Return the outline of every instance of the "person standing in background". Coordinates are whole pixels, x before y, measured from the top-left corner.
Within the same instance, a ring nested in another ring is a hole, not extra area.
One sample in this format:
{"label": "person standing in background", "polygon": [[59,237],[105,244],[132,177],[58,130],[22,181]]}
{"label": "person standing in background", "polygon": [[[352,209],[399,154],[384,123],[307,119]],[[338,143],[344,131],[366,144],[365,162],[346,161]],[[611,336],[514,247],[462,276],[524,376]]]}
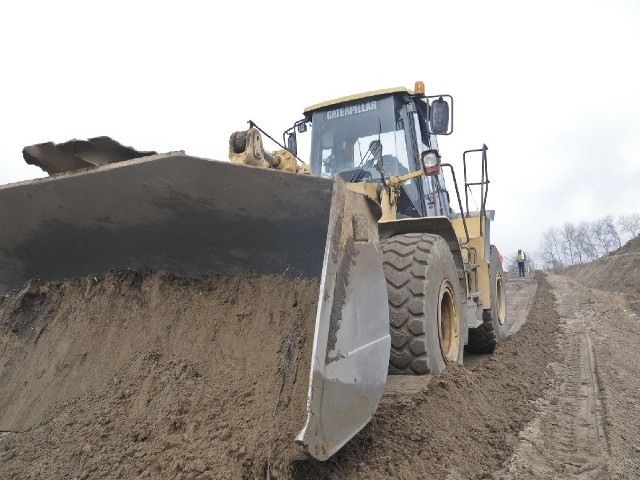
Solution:
{"label": "person standing in background", "polygon": [[519,276],[524,278],[525,274],[525,267],[526,255],[522,249],[518,249],[518,251],[516,255],[516,260],[518,264]]}

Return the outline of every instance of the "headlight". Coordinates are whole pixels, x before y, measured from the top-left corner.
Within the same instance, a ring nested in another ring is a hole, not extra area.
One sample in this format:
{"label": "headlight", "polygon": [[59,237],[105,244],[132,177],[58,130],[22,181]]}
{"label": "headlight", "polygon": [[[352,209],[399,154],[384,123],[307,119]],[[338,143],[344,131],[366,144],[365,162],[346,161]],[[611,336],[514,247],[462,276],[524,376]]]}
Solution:
{"label": "headlight", "polygon": [[430,168],[435,167],[440,164],[440,156],[438,150],[429,150],[422,152],[421,158],[424,168]]}

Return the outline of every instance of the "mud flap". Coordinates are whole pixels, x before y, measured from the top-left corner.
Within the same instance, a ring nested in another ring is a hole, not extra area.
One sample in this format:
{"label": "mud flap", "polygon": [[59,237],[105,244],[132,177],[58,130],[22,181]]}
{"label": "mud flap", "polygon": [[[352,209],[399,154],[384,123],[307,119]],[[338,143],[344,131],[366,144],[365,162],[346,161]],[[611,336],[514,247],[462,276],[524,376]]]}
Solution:
{"label": "mud flap", "polygon": [[348,191],[343,181],[336,178],[329,223],[316,322],[307,409],[307,421],[296,440],[310,455],[319,460],[327,460],[369,422],[378,405],[386,383],[391,341],[389,333],[387,292],[378,240],[377,221],[380,212],[364,196]]}

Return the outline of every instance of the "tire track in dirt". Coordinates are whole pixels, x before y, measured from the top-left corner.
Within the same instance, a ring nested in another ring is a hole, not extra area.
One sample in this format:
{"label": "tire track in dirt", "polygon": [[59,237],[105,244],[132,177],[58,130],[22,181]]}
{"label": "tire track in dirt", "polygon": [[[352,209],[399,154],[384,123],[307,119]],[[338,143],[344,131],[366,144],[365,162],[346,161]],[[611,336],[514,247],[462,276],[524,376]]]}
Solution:
{"label": "tire track in dirt", "polygon": [[[597,377],[601,406],[600,413],[609,450],[606,475],[601,478],[615,480],[640,479],[640,375],[640,353],[638,346],[640,339],[640,321],[637,311],[640,300],[637,279],[624,273],[638,268],[628,264],[634,260],[630,255],[616,255],[619,272],[613,275],[614,268],[609,260],[600,271],[590,263],[583,267],[592,274],[585,278],[584,272],[575,268],[569,269],[571,277],[579,279],[579,283],[565,276],[559,276],[557,281],[565,285],[565,289],[571,292],[570,302],[579,304],[586,313],[584,317],[588,338],[591,344]],[[595,289],[598,284],[603,290]],[[616,292],[623,291],[624,295]]]}
{"label": "tire track in dirt", "polygon": [[591,307],[561,276],[548,276],[556,297],[555,305],[560,318],[557,342],[559,354],[552,366],[555,379],[553,386],[541,402],[541,412],[520,435],[521,439],[515,452],[504,469],[493,476],[502,480],[516,478],[555,479],[559,478],[598,479],[605,478],[609,456],[607,440],[603,428],[602,409],[592,341],[588,329],[598,318],[602,306]]}

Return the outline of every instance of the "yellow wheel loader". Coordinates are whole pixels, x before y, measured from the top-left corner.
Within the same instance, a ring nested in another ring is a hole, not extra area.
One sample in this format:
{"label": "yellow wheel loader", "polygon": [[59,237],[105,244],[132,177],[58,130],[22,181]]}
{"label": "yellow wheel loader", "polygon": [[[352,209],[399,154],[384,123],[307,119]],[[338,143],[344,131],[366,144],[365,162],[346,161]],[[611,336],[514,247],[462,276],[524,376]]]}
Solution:
{"label": "yellow wheel loader", "polygon": [[[308,378],[307,419],[295,441],[316,459],[327,460],[368,423],[376,409],[390,374],[421,375],[442,373],[448,362],[462,362],[464,350],[490,352],[506,334],[506,304],[503,273],[497,249],[490,243],[490,225],[494,212],[486,209],[488,185],[486,146],[464,153],[464,205],[452,166],[441,161],[436,137],[453,132],[453,98],[447,95],[427,96],[420,81],[414,90],[394,88],[345,97],[307,107],[302,118],[284,133],[281,148],[273,153],[263,148],[261,130],[252,121],[249,130],[230,135],[228,163],[176,153],[139,152],[104,137],[61,144],[39,144],[24,149],[25,160],[56,174],[47,178],[0,187],[0,295],[35,277],[50,281],[144,266],[183,276],[252,273],[320,278],[311,367]],[[311,150],[307,164],[297,157],[298,137],[311,129]],[[479,180],[467,178],[468,163],[480,157]],[[456,193],[453,203],[445,185],[444,170],[450,169]],[[480,206],[470,212],[469,193],[479,189]]]}

